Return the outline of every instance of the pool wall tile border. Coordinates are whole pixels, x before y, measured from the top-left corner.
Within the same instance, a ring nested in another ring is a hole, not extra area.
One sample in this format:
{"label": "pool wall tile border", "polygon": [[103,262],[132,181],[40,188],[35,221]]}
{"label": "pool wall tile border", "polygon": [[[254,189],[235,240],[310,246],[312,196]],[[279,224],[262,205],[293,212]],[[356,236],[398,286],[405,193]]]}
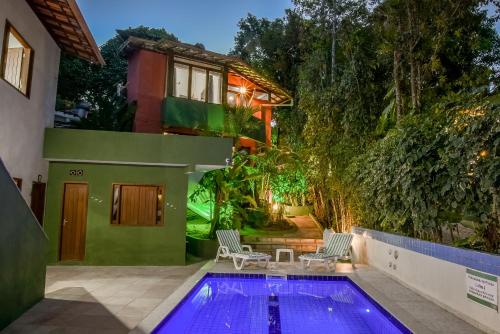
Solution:
{"label": "pool wall tile border", "polygon": [[361,236],[370,238],[398,247],[413,251],[425,255],[473,269],[498,276],[500,276],[500,256],[498,255],[444,245],[417,239],[384,232],[357,227],[353,227],[352,232]]}
{"label": "pool wall tile border", "polygon": [[[298,275],[288,274],[286,276],[286,280],[297,280],[320,281],[347,281],[359,292],[366,298],[395,326],[404,334],[413,334],[413,332],[408,328],[365,291],[355,282],[349,277],[345,275],[334,275],[330,276],[312,275]],[[229,273],[207,272],[201,278],[178,303],[151,332],[153,334],[158,333],[161,327],[174,316],[177,311],[197,290],[202,283],[208,278],[234,278],[257,279],[266,279],[266,275],[253,273],[252,274],[236,273]]]}

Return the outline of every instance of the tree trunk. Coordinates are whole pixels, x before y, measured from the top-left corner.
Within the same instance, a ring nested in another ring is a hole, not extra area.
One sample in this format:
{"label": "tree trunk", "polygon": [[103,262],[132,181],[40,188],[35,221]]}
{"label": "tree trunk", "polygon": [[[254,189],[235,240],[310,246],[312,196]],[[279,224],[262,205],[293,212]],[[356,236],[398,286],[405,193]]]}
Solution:
{"label": "tree trunk", "polygon": [[411,91],[412,111],[418,111],[419,107],[418,78],[417,80],[418,72],[418,66],[415,57],[414,51],[416,46],[418,42],[419,36],[417,36],[416,25],[416,20],[415,11],[412,5],[413,4],[411,0],[408,0],[406,10],[407,8],[407,14],[409,38],[407,39],[408,43],[407,44],[409,57],[410,71],[410,87]]}
{"label": "tree trunk", "polygon": [[209,235],[210,239],[215,239],[215,233],[219,226],[220,220],[220,216],[221,206],[223,201],[223,197],[222,192],[218,184],[217,184],[215,188],[214,195],[214,212],[213,217],[211,223],[210,231]]}
{"label": "tree trunk", "polygon": [[413,52],[411,49],[409,52],[410,74],[411,99],[412,101],[412,110],[415,111],[418,109],[417,94],[417,73],[415,61]]}
{"label": "tree trunk", "polygon": [[333,0],[332,7],[333,16],[332,19],[332,29],[331,33],[332,33],[331,55],[331,81],[332,85],[335,81],[336,75],[336,54],[337,32],[337,15],[336,0]]}
{"label": "tree trunk", "polygon": [[[339,232],[338,218],[338,214],[336,206],[334,201],[332,199],[333,208],[334,212],[335,224],[335,231],[338,232]],[[333,227],[333,224],[332,225]]]}
{"label": "tree trunk", "polygon": [[393,72],[393,76],[395,91],[396,116],[397,123],[399,123],[401,119],[402,115],[402,100],[401,83],[400,79],[401,75],[401,51],[397,48],[394,52]]}

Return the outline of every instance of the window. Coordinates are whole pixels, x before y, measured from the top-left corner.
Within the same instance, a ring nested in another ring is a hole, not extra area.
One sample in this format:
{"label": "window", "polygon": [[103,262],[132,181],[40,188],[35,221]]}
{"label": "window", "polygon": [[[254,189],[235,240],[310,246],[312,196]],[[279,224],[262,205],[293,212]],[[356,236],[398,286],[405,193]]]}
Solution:
{"label": "window", "polygon": [[188,98],[189,76],[189,67],[190,66],[176,63],[174,66],[174,83],[175,81],[174,89],[174,93],[173,93],[175,97]]}
{"label": "window", "polygon": [[[174,89],[173,96],[175,97],[188,98],[192,100],[217,104],[222,104],[222,89],[223,81],[222,72],[211,70],[209,64],[194,63],[184,59],[181,60],[188,63],[184,63],[174,62]],[[207,68],[201,67],[206,65]]]}
{"label": "window", "polygon": [[192,67],[191,90],[191,100],[206,101],[206,70],[200,68]]}
{"label": "window", "polygon": [[29,90],[31,71],[31,67],[34,53],[32,49],[17,31],[7,21],[5,28],[4,40],[3,40],[1,77],[7,82],[26,96],[29,96]]}
{"label": "window", "polygon": [[257,91],[255,93],[255,99],[269,101],[269,94],[267,92]]}
{"label": "window", "polygon": [[209,73],[208,90],[208,102],[211,103],[221,104],[222,88],[222,77],[221,73],[217,72],[210,71]]}
{"label": "window", "polygon": [[112,204],[111,223],[116,225],[139,226],[155,226],[162,225],[163,197],[163,187],[156,185],[141,185],[113,184]]}

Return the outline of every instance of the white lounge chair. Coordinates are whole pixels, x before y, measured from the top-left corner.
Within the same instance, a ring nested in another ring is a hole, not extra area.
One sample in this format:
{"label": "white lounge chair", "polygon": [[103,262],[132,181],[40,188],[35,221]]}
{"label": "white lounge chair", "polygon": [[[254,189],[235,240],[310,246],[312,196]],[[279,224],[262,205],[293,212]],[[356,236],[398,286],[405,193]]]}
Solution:
{"label": "white lounge chair", "polygon": [[333,230],[329,229],[325,229],[323,232],[323,245],[318,245],[316,251],[316,253],[320,253],[325,251],[324,250],[330,237],[335,233]]}
{"label": "white lounge chair", "polygon": [[309,267],[311,261],[320,261],[324,263],[326,270],[330,270],[330,262],[333,262],[335,272],[335,264],[339,258],[345,258],[346,256],[350,256],[351,243],[353,239],[353,235],[349,233],[334,233],[329,239],[325,247],[324,252],[310,253],[299,256],[301,263],[303,269],[306,269],[306,261],[307,263],[307,267]]}
{"label": "white lounge chair", "polygon": [[[250,245],[241,245],[238,230],[217,230],[216,234],[220,245],[217,251],[215,262],[218,262],[220,257],[225,258],[232,258],[234,265],[237,270],[241,270],[247,261],[251,260],[254,261],[259,265],[261,260],[265,261],[265,266],[266,268],[272,255],[257,252],[253,252]],[[242,261],[238,264],[238,260]],[[247,250],[243,250],[245,247]]]}

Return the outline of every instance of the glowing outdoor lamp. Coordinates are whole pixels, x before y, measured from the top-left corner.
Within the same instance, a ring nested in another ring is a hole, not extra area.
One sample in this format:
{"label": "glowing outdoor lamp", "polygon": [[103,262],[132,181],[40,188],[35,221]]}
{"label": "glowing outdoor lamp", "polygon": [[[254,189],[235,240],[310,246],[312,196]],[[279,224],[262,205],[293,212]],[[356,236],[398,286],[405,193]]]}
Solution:
{"label": "glowing outdoor lamp", "polygon": [[241,86],[240,89],[240,93],[242,94],[246,94],[247,92],[247,88],[245,86]]}

